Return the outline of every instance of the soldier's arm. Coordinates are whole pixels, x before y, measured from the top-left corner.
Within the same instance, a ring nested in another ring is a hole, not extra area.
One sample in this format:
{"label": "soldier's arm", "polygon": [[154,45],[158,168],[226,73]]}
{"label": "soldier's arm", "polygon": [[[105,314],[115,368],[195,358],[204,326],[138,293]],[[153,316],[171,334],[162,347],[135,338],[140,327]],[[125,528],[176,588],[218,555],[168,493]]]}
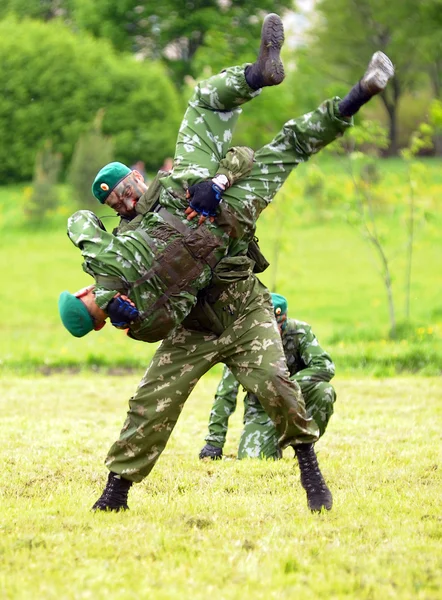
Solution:
{"label": "soldier's arm", "polygon": [[239,146],[237,147],[233,147],[228,150],[225,157],[220,162],[216,177],[220,175],[226,176],[229,182],[229,188],[237,181],[249,175],[252,169],[254,160],[254,152],[251,148],[244,146]]}
{"label": "soldier's arm", "polygon": [[220,162],[216,175],[211,179],[199,182],[189,187],[185,195],[189,201],[189,206],[185,211],[188,221],[199,215],[199,224],[203,223],[207,217],[213,222],[216,215],[218,206],[222,199],[222,193],[237,181],[250,173],[253,165],[254,153],[250,148],[243,146],[239,147],[233,147],[228,150],[225,157]]}
{"label": "soldier's arm", "polygon": [[327,382],[331,380],[335,373],[335,366],[330,356],[320,345],[310,326],[306,323],[298,322],[299,340],[299,350],[302,360],[306,367],[300,371],[297,372],[293,378],[298,382],[305,381],[323,381]]}

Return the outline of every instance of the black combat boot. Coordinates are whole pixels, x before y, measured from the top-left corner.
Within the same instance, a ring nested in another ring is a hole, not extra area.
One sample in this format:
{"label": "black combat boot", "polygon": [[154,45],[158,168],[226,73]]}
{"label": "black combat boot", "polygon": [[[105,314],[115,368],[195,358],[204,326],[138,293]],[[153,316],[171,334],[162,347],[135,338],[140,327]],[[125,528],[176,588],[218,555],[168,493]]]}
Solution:
{"label": "black combat boot", "polygon": [[306,491],[308,506],[312,512],[319,512],[323,509],[331,510],[333,502],[332,495],[324,480],[319,467],[313,444],[302,444],[294,446],[295,453],[299,464],[301,479],[301,483]]}
{"label": "black combat boot", "polygon": [[265,17],[262,28],[260,50],[256,62],[246,67],[245,72],[245,77],[248,84],[252,89],[256,90],[268,86],[279,85],[283,80],[285,75],[283,65],[280,56],[280,52],[284,39],[284,31],[282,21],[278,15],[271,13]]}
{"label": "black combat boot", "polygon": [[222,448],[216,447],[210,444],[206,444],[202,449],[199,454],[199,459],[203,459],[208,457],[212,459],[213,460],[218,460],[222,458],[223,453]]}
{"label": "black combat boot", "polygon": [[394,67],[390,59],[382,51],[376,51],[373,55],[365,73],[362,78],[339,103],[339,111],[341,116],[346,117],[352,116],[367,102],[375,95],[384,90],[389,80],[394,74]]}
{"label": "black combat boot", "polygon": [[104,511],[113,511],[117,512],[129,509],[127,502],[128,492],[133,482],[123,478],[112,472],[110,472],[106,486],[100,498],[96,501],[91,510],[95,511],[99,510]]}

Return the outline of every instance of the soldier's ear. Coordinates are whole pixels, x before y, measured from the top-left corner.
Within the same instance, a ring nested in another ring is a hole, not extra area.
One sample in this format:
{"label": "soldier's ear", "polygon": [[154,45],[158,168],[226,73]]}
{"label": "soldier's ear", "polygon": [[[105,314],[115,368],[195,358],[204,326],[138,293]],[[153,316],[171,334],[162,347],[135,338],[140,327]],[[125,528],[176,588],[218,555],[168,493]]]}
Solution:
{"label": "soldier's ear", "polygon": [[144,182],[144,178],[140,172],[136,170],[133,170],[132,172],[136,180]]}

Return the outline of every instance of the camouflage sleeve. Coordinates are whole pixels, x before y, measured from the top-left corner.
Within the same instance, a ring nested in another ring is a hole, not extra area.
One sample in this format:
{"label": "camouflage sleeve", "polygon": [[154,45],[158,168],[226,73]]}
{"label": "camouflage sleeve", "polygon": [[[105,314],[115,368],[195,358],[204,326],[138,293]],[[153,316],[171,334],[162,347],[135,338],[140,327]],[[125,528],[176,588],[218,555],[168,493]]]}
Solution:
{"label": "camouflage sleeve", "polygon": [[220,162],[217,174],[224,174],[227,178],[232,186],[237,180],[241,179],[250,174],[254,160],[254,152],[251,148],[244,146],[240,146],[238,147],[233,147],[228,150],[225,157]]}
{"label": "camouflage sleeve", "polygon": [[299,340],[299,352],[306,367],[295,374],[292,378],[299,383],[302,381],[312,381],[317,382],[322,381],[327,382],[331,380],[335,373],[335,366],[330,356],[320,345],[316,337],[313,333],[310,326],[306,323],[302,323],[303,327],[303,332]]}
{"label": "camouflage sleeve", "polygon": [[106,312],[107,307],[110,301],[114,298],[117,293],[117,290],[109,290],[105,289],[100,286],[96,285],[94,290],[96,303],[100,308]]}
{"label": "camouflage sleeve", "polygon": [[92,266],[92,262],[99,252],[109,244],[109,239],[111,236],[105,229],[99,218],[92,211],[80,210],[75,213],[68,219],[67,230],[68,236],[72,243],[80,249],[85,262],[83,264],[83,270],[94,278],[96,283],[95,290],[95,299],[98,306],[104,310],[106,310],[107,305],[117,292],[117,290],[102,287],[98,284],[97,279],[102,275]]}
{"label": "camouflage sleeve", "polygon": [[107,306],[109,303],[115,296],[118,293],[117,290],[112,290],[99,285],[97,278],[103,277],[96,273],[90,266],[86,261],[82,266],[84,271],[90,275],[95,279],[95,286],[94,290],[95,298],[96,303],[101,309],[106,311]]}

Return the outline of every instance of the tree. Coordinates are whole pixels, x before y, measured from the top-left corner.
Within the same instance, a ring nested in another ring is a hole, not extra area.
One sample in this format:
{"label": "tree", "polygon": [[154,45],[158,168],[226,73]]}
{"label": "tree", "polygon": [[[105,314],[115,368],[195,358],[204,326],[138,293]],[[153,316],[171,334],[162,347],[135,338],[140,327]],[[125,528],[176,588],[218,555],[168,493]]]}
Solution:
{"label": "tree", "polygon": [[62,152],[64,165],[69,163],[75,143],[80,135],[88,129],[91,120],[100,108],[106,109],[102,132],[114,138],[116,159],[131,164],[137,160],[143,160],[150,169],[157,169],[165,157],[173,153],[177,130],[182,109],[179,97],[163,66],[155,62],[141,63],[129,55],[118,55],[106,40],[96,40],[85,34],[75,34],[66,26],[56,20],[45,22],[8,18],[0,22],[0,84],[2,91],[0,98],[0,177],[3,182],[30,179],[35,157],[45,139],[51,139],[55,152]]}
{"label": "tree", "polygon": [[431,11],[425,12],[422,8],[422,0],[401,0],[401,2],[384,2],[384,0],[320,0],[316,7],[322,17],[313,31],[316,39],[317,66],[336,80],[352,84],[360,78],[361,70],[375,50],[382,50],[392,58],[396,68],[396,75],[387,88],[380,96],[389,117],[389,153],[396,154],[398,148],[397,137],[397,114],[399,101],[404,92],[412,90],[423,81],[423,74],[430,69],[430,56],[418,50],[421,41],[427,34],[440,35],[440,27],[431,20]]}
{"label": "tree", "polygon": [[35,163],[31,195],[25,206],[25,215],[27,220],[34,225],[47,224],[47,218],[56,211],[59,203],[59,197],[56,185],[60,174],[62,159],[61,153],[53,153],[52,144],[50,140],[46,140],[43,147],[37,155]]}
{"label": "tree", "polygon": [[[73,18],[77,26],[92,32],[94,36],[108,38],[117,49],[141,53],[148,58],[162,58],[172,71],[176,83],[182,85],[185,75],[199,76],[199,71],[193,66],[193,60],[198,50],[206,45],[207,38],[221,33],[223,46],[218,55],[233,61],[256,50],[263,15],[268,12],[280,12],[292,6],[292,0],[262,0],[257,9],[255,0],[164,0],[160,2],[150,2],[139,0],[121,0],[117,3],[113,0],[74,0]],[[224,54],[227,46],[229,57]]]}
{"label": "tree", "polygon": [[72,0],[2,0],[0,7],[0,19],[12,12],[19,17],[30,17],[47,21],[57,17],[68,17],[71,8]]}

